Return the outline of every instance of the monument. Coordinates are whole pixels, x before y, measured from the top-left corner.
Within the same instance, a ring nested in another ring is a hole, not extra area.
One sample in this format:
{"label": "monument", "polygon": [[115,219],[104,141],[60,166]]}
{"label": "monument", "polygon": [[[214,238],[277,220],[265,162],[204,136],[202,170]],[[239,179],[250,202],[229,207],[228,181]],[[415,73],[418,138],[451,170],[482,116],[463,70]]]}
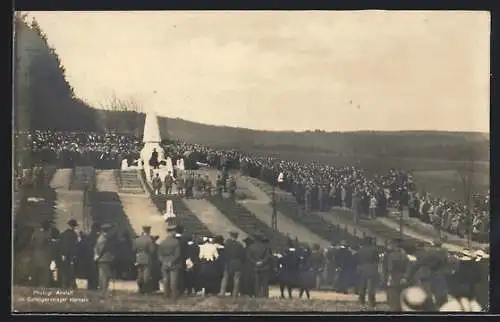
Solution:
{"label": "monument", "polygon": [[165,153],[161,145],[161,136],[158,122],[158,118],[155,112],[150,110],[146,115],[143,136],[143,140],[144,146],[141,151],[140,154],[141,161],[145,162],[144,163],[144,169],[150,169],[149,161],[154,150],[158,151],[158,162],[165,161]]}

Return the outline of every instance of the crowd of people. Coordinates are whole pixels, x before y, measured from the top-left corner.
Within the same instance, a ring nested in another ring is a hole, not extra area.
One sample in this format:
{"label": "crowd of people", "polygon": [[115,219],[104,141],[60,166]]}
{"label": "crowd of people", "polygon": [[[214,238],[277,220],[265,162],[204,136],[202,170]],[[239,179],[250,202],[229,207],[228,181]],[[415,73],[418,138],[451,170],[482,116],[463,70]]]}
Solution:
{"label": "crowd of people", "polygon": [[[489,233],[489,194],[475,194],[470,211],[464,203],[435,196],[420,190],[411,173],[400,170],[392,169],[387,173],[368,177],[363,170],[355,166],[338,167],[316,163],[304,163],[272,157],[262,157],[235,150],[210,148],[206,146],[181,142],[170,142],[164,144],[165,152],[175,161],[181,158],[186,161],[186,169],[195,169],[200,162],[219,169],[238,169],[245,175],[258,178],[270,184],[277,184],[283,189],[293,194],[306,213],[313,211],[325,211],[333,207],[345,207],[353,209],[355,218],[383,216],[388,214],[390,207],[408,210],[410,217],[415,217],[440,229],[463,237],[467,236],[470,228],[474,239],[484,242]],[[70,167],[76,164],[91,164],[97,168],[119,168],[121,160],[128,159],[130,164],[138,158],[141,146],[141,139],[133,136],[110,133],[99,134],[83,132],[79,133],[59,132],[47,130],[27,133],[16,133],[16,141],[22,136],[26,144],[18,148],[19,151],[30,150],[32,163],[54,163]],[[281,175],[283,180],[278,183],[277,178]],[[181,179],[180,184],[185,184]]]}
{"label": "crowd of people", "polygon": [[[71,219],[65,232],[54,232],[46,221],[33,235],[31,248],[33,261],[31,277],[32,284],[41,287],[56,286],[69,289],[76,289],[76,277],[88,279],[87,289],[99,291],[103,297],[110,295],[109,288],[115,278],[120,278],[126,267],[130,267],[136,277],[138,294],[147,294],[163,290],[165,297],[174,300],[182,296],[201,295],[268,297],[270,284],[278,285],[282,298],[291,297],[294,289],[299,291],[299,298],[304,294],[309,299],[311,290],[317,287],[319,280],[324,279],[335,291],[347,293],[349,289],[354,289],[360,303],[376,307],[375,292],[383,288],[387,291],[389,305],[398,312],[410,304],[401,302],[401,294],[408,285],[419,285],[430,295],[425,303],[420,303],[422,310],[436,310],[445,304],[450,293],[458,298],[477,299],[483,306],[487,304],[488,279],[483,271],[469,271],[483,266],[458,265],[438,243],[419,249],[413,256],[406,252],[397,241],[390,243],[387,249],[381,253],[371,239],[367,238],[358,245],[349,246],[343,242],[323,250],[317,244],[308,249],[289,239],[288,249],[281,253],[274,253],[266,236],[258,235],[239,240],[237,232],[229,232],[227,239],[222,236],[206,236],[196,240],[184,233],[184,228],[176,224],[175,218],[170,218],[166,223],[166,237],[162,240],[152,234],[151,227],[145,225],[141,235],[134,237],[128,246],[119,242],[113,224],[95,222],[88,236],[79,232],[79,223]],[[486,254],[470,254],[469,261],[487,261]],[[449,283],[449,278],[461,278],[459,282]],[[129,256],[123,256],[124,248],[129,252]],[[471,279],[470,274],[477,277]]]}

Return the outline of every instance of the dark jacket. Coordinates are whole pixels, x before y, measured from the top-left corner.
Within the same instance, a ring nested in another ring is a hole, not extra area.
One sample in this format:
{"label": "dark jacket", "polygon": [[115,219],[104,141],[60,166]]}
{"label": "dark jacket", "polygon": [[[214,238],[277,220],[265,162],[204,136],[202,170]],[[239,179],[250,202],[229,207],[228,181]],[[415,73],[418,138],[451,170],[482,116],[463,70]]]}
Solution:
{"label": "dark jacket", "polygon": [[153,256],[155,251],[155,247],[152,239],[150,235],[144,234],[134,240],[133,247],[134,252],[135,250],[136,256],[136,264],[141,265],[151,265]]}
{"label": "dark jacket", "polygon": [[64,256],[66,260],[75,260],[78,242],[78,237],[75,231],[71,229],[68,229],[59,235],[59,239],[57,245],[59,256]]}
{"label": "dark jacket", "polygon": [[248,263],[252,268],[260,271],[269,270],[271,266],[272,253],[269,247],[263,243],[259,242],[256,242],[250,246],[247,251],[247,257]]}
{"label": "dark jacket", "polygon": [[158,248],[158,256],[163,268],[169,270],[180,269],[183,267],[182,262],[182,257],[181,250],[180,241],[173,236],[167,236],[160,244]]}
{"label": "dark jacket", "polygon": [[387,275],[390,279],[392,285],[400,285],[402,278],[404,278],[408,268],[409,261],[405,252],[399,251],[392,251],[387,254]]}
{"label": "dark jacket", "polygon": [[378,271],[378,253],[376,247],[373,245],[363,245],[357,253],[357,271],[360,276],[365,277],[375,277]]}
{"label": "dark jacket", "polygon": [[50,232],[46,230],[41,229],[37,229],[33,232],[32,239],[33,259],[36,265],[42,265],[49,264],[52,258],[52,246]]}
{"label": "dark jacket", "polygon": [[225,266],[227,270],[232,271],[241,271],[243,263],[245,259],[245,250],[243,246],[239,241],[232,239],[228,239],[225,243],[225,252],[224,250],[225,258]]}

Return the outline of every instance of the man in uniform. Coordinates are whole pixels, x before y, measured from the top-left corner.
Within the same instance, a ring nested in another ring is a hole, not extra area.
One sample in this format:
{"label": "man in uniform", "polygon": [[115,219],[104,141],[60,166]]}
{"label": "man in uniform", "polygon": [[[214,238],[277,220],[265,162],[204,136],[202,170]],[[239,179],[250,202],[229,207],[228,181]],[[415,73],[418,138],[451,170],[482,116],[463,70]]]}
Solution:
{"label": "man in uniform", "polygon": [[406,252],[394,241],[388,244],[388,252],[386,253],[387,269],[387,296],[390,307],[397,311],[401,311],[401,307],[400,296],[406,284],[405,275],[407,271],[409,262]]}
{"label": "man in uniform", "polygon": [[245,259],[243,265],[242,274],[241,289],[241,293],[245,295],[251,296],[255,296],[254,285],[255,287],[253,267],[250,264],[248,260],[248,252],[250,247],[254,242],[253,238],[249,236],[242,240],[245,246]]}
{"label": "man in uniform", "polygon": [[96,244],[94,248],[94,260],[97,262],[98,268],[99,288],[102,295],[106,295],[109,287],[109,282],[112,277],[112,264],[114,260],[115,255],[115,251],[112,238],[110,235],[110,231],[113,225],[109,224],[103,224],[101,227],[101,233],[98,238]]}
{"label": "man in uniform", "polygon": [[153,178],[152,183],[153,191],[155,195],[160,195],[161,191],[162,183],[161,178],[160,178],[158,173],[155,174],[157,175]]}
{"label": "man in uniform", "polygon": [[137,268],[137,280],[139,293],[143,294],[149,292],[148,288],[151,284],[152,259],[155,250],[153,241],[151,235],[151,226],[143,226],[142,228],[143,232],[142,232],[141,236],[135,239],[133,245],[133,249],[136,254],[136,259],[135,263]]}
{"label": "man in uniform", "polygon": [[254,279],[255,287],[255,297],[268,297],[268,289],[269,273],[271,266],[272,257],[272,253],[270,249],[267,244],[268,240],[265,236],[257,235],[256,240],[248,249],[247,256],[248,263],[253,270],[255,281]]}
{"label": "man in uniform", "polygon": [[363,244],[358,251],[356,256],[357,258],[357,271],[359,280],[358,283],[358,294],[359,302],[364,305],[365,303],[365,296],[368,295],[368,304],[371,308],[375,306],[375,283],[377,279],[378,263],[379,258],[376,247],[371,237],[366,237],[363,242]]}
{"label": "man in uniform", "polygon": [[223,190],[223,181],[221,175],[219,175],[221,174],[217,175],[216,184],[216,191],[217,195],[222,196]]}
{"label": "man in uniform", "polygon": [[166,224],[167,225],[166,230],[167,233],[165,239],[159,244],[158,253],[159,259],[162,265],[162,272],[164,292],[165,297],[175,300],[177,299],[179,282],[178,281],[181,269],[182,269],[182,259],[181,248],[179,240],[175,238],[176,230],[176,225],[168,221]]}
{"label": "man in uniform", "polygon": [[229,182],[228,187],[230,199],[231,201],[235,201],[236,197],[236,193],[237,187],[236,182],[234,178],[235,177],[230,176],[229,178]]}
{"label": "man in uniform", "polygon": [[229,232],[230,237],[225,241],[224,247],[225,263],[223,270],[223,275],[221,284],[220,295],[224,296],[226,292],[228,281],[231,277],[233,286],[232,293],[232,297],[238,297],[240,290],[240,283],[242,271],[243,264],[245,257],[245,250],[242,244],[237,240],[238,236],[238,232]]}
{"label": "man in uniform", "polygon": [[46,220],[42,222],[41,228],[37,229],[33,232],[31,241],[33,253],[32,255],[33,261],[33,272],[31,275],[33,279],[33,285],[41,287],[49,287],[50,285],[51,277],[50,266],[52,258],[52,240],[50,230],[51,222]]}
{"label": "man in uniform", "polygon": [[100,229],[100,225],[96,223],[92,223],[91,230],[87,237],[84,239],[83,252],[83,264],[84,262],[87,278],[87,290],[96,290],[98,287],[98,270],[97,263],[93,260],[94,254],[94,248],[96,243],[99,236]]}
{"label": "man in uniform", "polygon": [[167,195],[171,195],[172,193],[172,186],[174,183],[174,179],[172,176],[171,171],[168,171],[168,173],[165,177],[164,180],[165,190],[165,194]]}
{"label": "man in uniform", "polygon": [[325,257],[323,252],[320,248],[320,244],[314,244],[313,249],[310,255],[308,262],[310,264],[312,272],[314,273],[315,284],[315,288],[318,289],[320,288],[322,272],[324,267],[325,261]]}
{"label": "man in uniform", "polygon": [[58,243],[57,244],[58,253],[59,275],[61,279],[61,287],[68,289],[76,289],[75,271],[76,255],[77,248],[79,240],[79,237],[76,231],[75,231],[78,226],[78,222],[74,219],[70,219],[67,223],[69,227],[62,233],[60,234]]}

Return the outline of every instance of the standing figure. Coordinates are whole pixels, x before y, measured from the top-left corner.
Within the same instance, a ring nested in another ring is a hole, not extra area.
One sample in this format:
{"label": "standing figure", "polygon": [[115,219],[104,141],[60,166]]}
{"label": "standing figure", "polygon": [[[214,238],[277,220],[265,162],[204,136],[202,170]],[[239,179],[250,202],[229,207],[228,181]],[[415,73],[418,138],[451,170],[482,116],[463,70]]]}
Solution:
{"label": "standing figure", "polygon": [[113,225],[109,224],[103,224],[101,227],[101,232],[94,248],[94,260],[97,262],[98,268],[99,288],[102,295],[107,295],[109,284],[109,282],[112,277],[112,264],[114,260],[115,256],[115,251],[113,241],[110,235],[110,231]]}
{"label": "standing figure", "polygon": [[155,174],[157,175],[153,178],[152,183],[152,184],[154,195],[160,195],[161,191],[162,183],[161,178],[160,178],[158,173]]}
{"label": "standing figure", "polygon": [[268,297],[269,285],[268,286],[272,259],[272,253],[267,243],[269,240],[264,236],[259,236],[259,235],[255,237],[256,242],[249,247],[247,255],[247,259],[250,266],[251,265],[254,273],[255,291],[255,297]]}
{"label": "standing figure", "polygon": [[357,259],[358,287],[358,294],[359,302],[364,305],[365,303],[365,296],[368,295],[368,304],[371,308],[375,306],[375,284],[377,279],[378,267],[378,262],[379,258],[376,247],[371,237],[366,237],[361,247],[356,254]]}
{"label": "standing figure", "polygon": [[158,256],[162,266],[162,271],[164,294],[166,298],[170,298],[176,300],[178,296],[178,291],[180,272],[182,265],[182,258],[180,241],[175,237],[177,226],[170,222],[166,222],[166,237],[160,244],[158,250]]}
{"label": "standing figure", "polygon": [[33,232],[31,242],[33,252],[32,256],[33,260],[33,266],[32,264],[33,271],[31,275],[34,285],[40,287],[50,287],[51,275],[50,268],[52,257],[52,240],[50,232],[51,221],[43,221],[41,227]]}
{"label": "standing figure", "polygon": [[238,236],[238,232],[229,232],[230,238],[226,240],[225,245],[225,264],[223,270],[223,276],[221,284],[220,293],[221,296],[225,295],[227,288],[228,280],[232,279],[233,288],[231,293],[233,297],[238,297],[240,290],[240,284],[243,265],[245,257],[245,250],[242,244],[237,240]]}
{"label": "standing figure", "polygon": [[59,274],[61,281],[61,287],[68,289],[76,289],[75,271],[76,255],[77,248],[79,240],[79,237],[76,231],[78,224],[75,219],[71,219],[67,223],[69,227],[64,232],[60,234],[58,244],[57,242],[58,258],[57,262],[59,265]]}
{"label": "standing figure", "polygon": [[230,176],[229,179],[228,187],[229,191],[230,200],[234,202],[236,198],[236,193],[237,187],[236,182],[234,178],[235,177]]}
{"label": "standing figure", "polygon": [[139,293],[144,294],[150,291],[147,287],[151,285],[151,276],[153,260],[152,260],[155,250],[153,241],[151,235],[151,226],[143,226],[142,229],[143,231],[141,236],[135,239],[133,245],[133,249],[136,254],[136,259],[135,263],[137,270],[137,280]]}
{"label": "standing figure", "polygon": [[165,190],[165,194],[167,195],[171,195],[172,193],[172,187],[175,181],[172,175],[172,173],[173,172],[169,171],[168,172],[164,179]]}
{"label": "standing figure", "polygon": [[391,308],[397,311],[401,311],[400,301],[400,297],[406,283],[405,276],[408,268],[409,262],[407,255],[403,249],[400,246],[393,242],[394,243],[389,244],[389,250],[386,255],[387,257],[387,292],[388,302]]}

